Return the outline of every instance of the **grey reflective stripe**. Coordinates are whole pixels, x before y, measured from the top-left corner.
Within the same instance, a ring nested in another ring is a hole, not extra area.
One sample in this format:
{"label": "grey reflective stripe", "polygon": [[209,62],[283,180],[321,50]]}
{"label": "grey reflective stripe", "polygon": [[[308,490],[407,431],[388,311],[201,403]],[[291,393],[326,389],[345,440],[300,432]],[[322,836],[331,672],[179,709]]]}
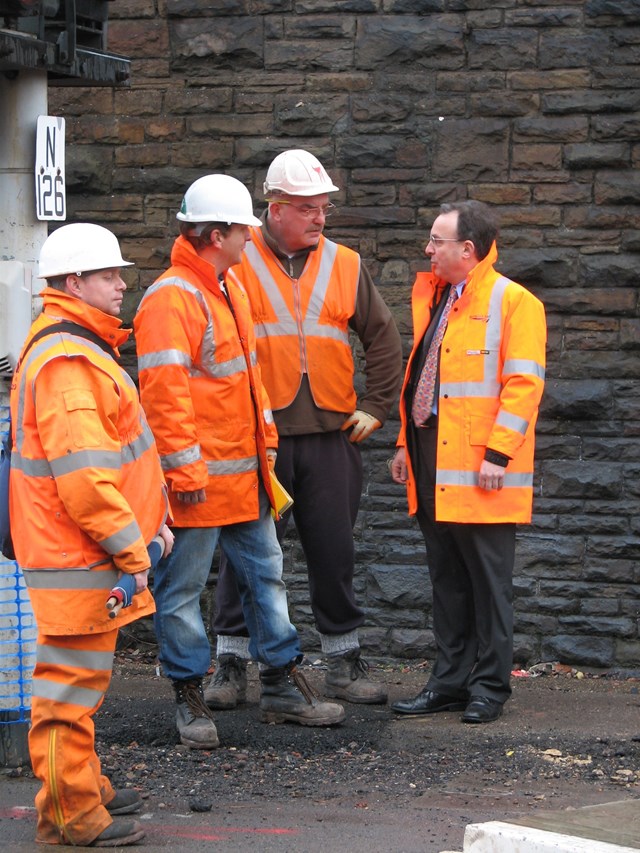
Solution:
{"label": "grey reflective stripe", "polygon": [[210,475],[225,475],[243,473],[258,470],[258,460],[257,456],[253,456],[235,460],[217,461],[207,461],[207,470]]}
{"label": "grey reflective stripe", "polygon": [[50,464],[53,475],[57,477],[80,470],[88,468],[98,468],[116,470],[120,469],[122,462],[120,452],[102,450],[98,449],[76,451],[51,460]]}
{"label": "grey reflective stripe", "polygon": [[486,324],[484,344],[482,348],[488,352],[484,359],[484,376],[482,382],[466,382],[440,383],[440,396],[459,397],[498,397],[501,387],[498,375],[500,344],[502,302],[507,286],[512,282],[508,279],[500,275],[493,286],[488,307],[488,320]]}
{"label": "grey reflective stripe", "polygon": [[273,275],[253,242],[248,243],[244,251],[277,318],[276,322],[254,324],[257,338],[283,336],[311,336],[335,339],[349,346],[349,328],[342,329],[334,325],[319,324],[319,318],[324,305],[339,245],[325,238],[319,269],[311,293],[304,319],[292,315],[280,291]]}
{"label": "grey reflective stripe", "polygon": [[201,452],[200,445],[196,444],[191,447],[169,454],[160,456],[161,466],[164,471],[168,471],[194,463],[201,459]]}
{"label": "grey reflective stripe", "polygon": [[94,670],[111,670],[113,665],[114,652],[87,651],[51,645],[44,645],[38,644],[36,652],[37,662],[56,666],[80,668]]}
{"label": "grey reflective stripe", "polygon": [[132,521],[118,532],[98,542],[108,554],[117,554],[128,548],[142,536],[140,528],[137,521]]}
{"label": "grey reflective stripe", "polygon": [[141,458],[144,453],[153,448],[154,453],[156,452],[155,447],[155,440],[152,432],[145,418],[143,422],[143,432],[134,441],[122,446],[121,451],[121,455],[123,464],[127,464]]}
{"label": "grey reflective stripe", "polygon": [[60,590],[111,590],[119,577],[119,572],[114,569],[104,570],[93,570],[85,568],[59,569],[50,568],[44,569],[34,569],[22,568],[25,583],[28,588],[35,589]]}
{"label": "grey reflective stripe", "polygon": [[510,359],[504,362],[503,371],[503,375],[508,374],[515,374],[532,375],[543,380],[545,377],[545,368],[540,364],[532,360],[524,359]]}
{"label": "grey reflective stripe", "polygon": [[529,425],[528,421],[521,417],[501,409],[496,417],[495,424],[499,425],[520,433],[525,435]]}
{"label": "grey reflective stripe", "polygon": [[[138,357],[139,370],[172,364],[177,364],[188,368],[192,376],[203,375],[222,379],[248,370],[244,356],[234,358],[221,362],[216,362],[215,356],[216,348],[213,319],[210,309],[202,292],[188,280],[175,276],[156,281],[146,292],[141,301],[140,306],[148,296],[167,286],[177,287],[189,293],[196,299],[207,319],[200,347],[201,358],[199,363],[194,363],[189,355],[179,350],[169,349],[142,355]],[[256,361],[253,355],[252,360],[255,366]]]}
{"label": "grey reflective stripe", "polygon": [[192,365],[192,361],[189,355],[178,349],[168,349],[138,356],[138,364],[139,370],[149,369],[169,365],[177,365],[190,368]]}
{"label": "grey reflective stripe", "polygon": [[[30,363],[62,340],[80,345],[84,349],[88,349],[94,354],[100,356],[101,360],[107,359],[110,365],[114,365],[118,368],[120,375],[120,380],[125,384],[135,387],[133,381],[125,371],[99,346],[87,338],[67,332],[55,332],[40,339],[30,349],[20,371],[21,376],[18,394],[16,433],[15,447],[19,452],[24,440],[23,428],[27,367]],[[71,358],[83,357],[82,353],[67,353],[63,356],[52,353],[49,358],[44,361],[32,379],[32,395],[35,400],[35,381],[40,371],[49,361],[62,357]],[[35,476],[43,476],[39,474]]]}
{"label": "grey reflective stripe", "polygon": [[23,459],[18,450],[14,447],[12,450],[11,461],[11,468],[15,470],[20,470],[25,476],[34,477],[52,477],[53,473],[49,462],[45,459]]}
{"label": "grey reflective stripe", "polygon": [[19,470],[26,476],[39,478],[63,475],[86,468],[101,468],[113,470],[119,470],[122,466],[140,458],[145,452],[154,446],[154,437],[145,419],[143,423],[143,432],[138,438],[126,445],[122,445],[120,453],[96,449],[79,451],[59,457],[49,462],[45,459],[33,459],[23,458],[15,448],[12,451],[12,468]]}
{"label": "grey reflective stripe", "polygon": [[[478,471],[448,470],[438,470],[436,476],[436,481],[437,485],[446,486],[478,486]],[[506,472],[504,478],[504,488],[512,488],[531,487],[533,483],[533,473],[512,473]]]}
{"label": "grey reflective stripe", "polygon": [[75,686],[56,681],[35,677],[32,684],[32,696],[62,703],[71,704],[89,708],[95,707],[100,701],[104,695],[103,691],[89,689]]}

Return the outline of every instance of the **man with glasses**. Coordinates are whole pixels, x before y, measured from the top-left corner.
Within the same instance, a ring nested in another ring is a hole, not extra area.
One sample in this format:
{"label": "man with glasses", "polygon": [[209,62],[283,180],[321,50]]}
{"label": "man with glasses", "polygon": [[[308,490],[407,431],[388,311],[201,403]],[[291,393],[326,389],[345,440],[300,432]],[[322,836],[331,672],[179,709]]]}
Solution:
{"label": "man with glasses", "polygon": [[[401,341],[393,319],[357,253],[324,237],[325,220],[334,210],[328,194],[338,190],[317,158],[305,150],[287,150],[276,157],[269,167],[264,187],[268,208],[262,216],[262,228],[253,228],[240,265],[233,269],[248,291],[256,331],[258,358],[280,438],[275,472],[295,502],[277,526],[281,540],[292,513],[307,562],[312,610],[328,666],[324,694],[357,703],[383,704],[387,698],[385,690],[368,678],[366,662],[361,658],[358,631],[365,619],[353,591],[354,561],[353,527],[357,517],[363,481],[360,443],[382,426],[399,389],[402,365]],[[205,700],[214,709],[231,709],[246,696],[247,635],[232,574],[222,559],[212,629],[217,636],[218,669],[205,691]],[[349,338],[350,330],[359,337],[364,351],[366,387],[359,399],[353,385],[354,365]]]}
{"label": "man with glasses", "polygon": [[462,709],[464,723],[485,723],[498,719],[510,694],[510,676],[513,659],[513,621],[512,588],[516,524],[531,521],[535,425],[544,384],[546,327],[543,304],[529,291],[496,271],[498,223],[492,211],[479,201],[443,205],[435,221],[425,251],[431,262],[431,273],[419,273],[412,294],[414,341],[400,398],[401,429],[391,470],[393,480],[407,486],[409,513],[416,516],[426,543],[433,594],[433,627],[437,652],[431,675],[424,689],[414,698],[396,702],[391,708],[398,714],[425,714]]}

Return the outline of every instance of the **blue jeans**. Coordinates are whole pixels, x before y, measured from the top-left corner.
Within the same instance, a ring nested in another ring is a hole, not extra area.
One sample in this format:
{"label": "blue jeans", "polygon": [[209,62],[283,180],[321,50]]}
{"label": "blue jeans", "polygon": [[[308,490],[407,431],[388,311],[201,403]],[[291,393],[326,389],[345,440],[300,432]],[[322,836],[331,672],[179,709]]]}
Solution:
{"label": "blue jeans", "polygon": [[233,565],[250,638],[249,649],[253,658],[271,667],[282,667],[294,660],[302,657],[297,632],[289,620],[286,589],[282,579],[282,552],[278,542],[266,492],[261,486],[259,520],[213,528],[174,528],[175,541],[172,553],[157,564],[154,574],[154,595],[157,609],[154,624],[159,645],[159,658],[166,676],[173,680],[184,680],[204,677],[211,663],[211,650],[200,608],[200,597],[209,575],[216,546],[219,542]]}

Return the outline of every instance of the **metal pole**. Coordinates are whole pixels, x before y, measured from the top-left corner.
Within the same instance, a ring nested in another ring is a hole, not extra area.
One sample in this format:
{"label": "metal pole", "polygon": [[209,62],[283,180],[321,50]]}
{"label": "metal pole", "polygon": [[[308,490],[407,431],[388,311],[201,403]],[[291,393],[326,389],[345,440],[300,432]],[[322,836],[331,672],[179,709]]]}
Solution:
{"label": "metal pole", "polygon": [[[37,116],[47,114],[47,71],[23,70],[0,74],[0,113],[3,129],[0,139],[0,261],[18,261],[33,270],[41,246],[47,235],[47,223],[36,220],[34,172]],[[17,566],[5,561],[0,567],[0,766],[15,767],[29,764],[27,736],[29,727],[31,669],[35,652],[35,629],[32,613]],[[0,407],[8,404],[8,386],[3,380],[0,384]]]}

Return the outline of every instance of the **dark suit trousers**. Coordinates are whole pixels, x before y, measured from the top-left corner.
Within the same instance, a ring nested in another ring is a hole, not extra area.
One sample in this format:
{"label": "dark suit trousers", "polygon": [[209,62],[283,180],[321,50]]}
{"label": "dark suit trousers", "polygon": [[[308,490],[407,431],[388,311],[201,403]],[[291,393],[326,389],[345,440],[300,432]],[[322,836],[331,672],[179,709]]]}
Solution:
{"label": "dark suit trousers", "polygon": [[486,696],[504,703],[510,696],[510,675],[513,663],[513,603],[512,582],[515,553],[515,523],[461,523],[439,522],[435,520],[435,490],[437,431],[437,418],[430,429],[409,427],[408,448],[417,482],[418,498],[418,521],[425,540],[428,566],[433,589],[433,629],[438,650],[427,688],[464,700],[471,695]]}

